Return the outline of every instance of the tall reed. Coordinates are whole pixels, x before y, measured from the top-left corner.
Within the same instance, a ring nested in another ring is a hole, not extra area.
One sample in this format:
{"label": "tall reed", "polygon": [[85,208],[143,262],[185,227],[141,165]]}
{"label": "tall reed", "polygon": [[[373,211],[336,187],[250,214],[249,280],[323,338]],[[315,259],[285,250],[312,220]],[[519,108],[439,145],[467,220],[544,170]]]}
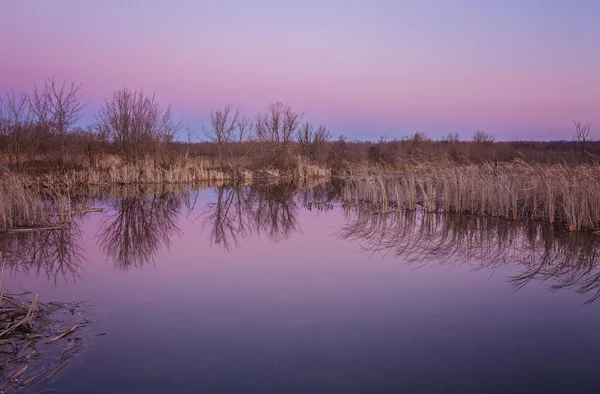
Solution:
{"label": "tall reed", "polygon": [[542,221],[567,227],[570,231],[583,230],[595,230],[600,228],[600,167],[589,165],[553,165],[531,164],[519,161],[509,163],[457,164],[449,160],[413,164],[400,171],[393,172],[380,169],[364,169],[345,176],[347,181],[343,191],[344,200],[349,203],[369,203],[378,210],[387,211],[391,209],[420,210],[427,212],[447,212],[498,217],[513,220],[521,219]]}
{"label": "tall reed", "polygon": [[67,221],[71,213],[69,195],[62,193],[53,187],[37,185],[27,185],[19,176],[0,166],[0,233],[24,227],[56,226]]}

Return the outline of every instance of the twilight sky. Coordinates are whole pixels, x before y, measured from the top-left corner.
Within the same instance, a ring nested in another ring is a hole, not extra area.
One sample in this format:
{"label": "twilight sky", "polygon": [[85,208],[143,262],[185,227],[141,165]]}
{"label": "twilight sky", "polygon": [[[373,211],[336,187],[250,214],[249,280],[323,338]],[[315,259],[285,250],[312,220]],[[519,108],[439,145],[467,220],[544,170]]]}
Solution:
{"label": "twilight sky", "polygon": [[154,91],[162,102],[171,102],[176,115],[197,132],[210,109],[229,102],[241,106],[252,116],[273,101],[283,101],[306,113],[306,119],[328,125],[335,137],[341,133],[352,139],[398,138],[418,130],[435,139],[456,131],[466,140],[479,127],[503,139],[571,139],[573,119],[595,122],[592,133],[600,129],[600,1],[590,0],[412,0],[307,0],[299,1],[267,0],[102,0],[24,0],[3,2],[0,12],[0,92],[29,90],[49,76],[82,83],[87,106],[84,122],[91,122],[104,98],[122,86]]}

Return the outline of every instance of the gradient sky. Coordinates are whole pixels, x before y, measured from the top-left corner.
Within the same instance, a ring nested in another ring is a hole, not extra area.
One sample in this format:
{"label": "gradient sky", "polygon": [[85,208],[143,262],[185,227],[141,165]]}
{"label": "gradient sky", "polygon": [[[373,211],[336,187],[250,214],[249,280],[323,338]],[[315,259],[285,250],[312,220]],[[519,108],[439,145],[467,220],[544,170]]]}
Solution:
{"label": "gradient sky", "polygon": [[153,0],[55,0],[4,1],[0,16],[0,92],[27,91],[50,75],[82,83],[87,104],[84,122],[91,122],[105,96],[122,86],[156,92],[160,101],[172,103],[175,114],[197,132],[211,107],[233,102],[252,116],[273,101],[283,101],[306,113],[307,119],[328,125],[333,134],[363,139],[396,138],[419,130],[436,139],[454,131],[467,139],[479,127],[503,139],[572,139],[573,119],[596,122],[591,131],[600,134],[600,2],[593,0],[414,1],[386,0],[359,1],[323,0],[286,1],[278,0],[163,1]]}

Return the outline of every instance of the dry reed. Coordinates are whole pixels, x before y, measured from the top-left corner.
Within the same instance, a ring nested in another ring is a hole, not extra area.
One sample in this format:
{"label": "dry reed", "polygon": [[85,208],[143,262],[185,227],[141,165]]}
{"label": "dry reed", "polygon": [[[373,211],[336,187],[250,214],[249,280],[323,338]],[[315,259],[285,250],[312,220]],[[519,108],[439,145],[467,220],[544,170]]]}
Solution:
{"label": "dry reed", "polygon": [[43,228],[52,229],[59,228],[69,221],[73,212],[68,193],[61,192],[56,187],[38,184],[34,185],[28,185],[18,176],[4,168],[0,168],[0,232],[15,231],[25,228]]}
{"label": "dry reed", "polygon": [[22,392],[40,384],[57,375],[83,348],[88,339],[74,335],[76,331],[87,326],[91,321],[80,316],[80,309],[83,304],[57,302],[45,303],[39,302],[37,294],[30,296],[26,294],[20,295],[12,294],[6,291],[2,283],[3,264],[2,253],[0,253],[0,377],[0,392]]}
{"label": "dry reed", "polygon": [[316,179],[330,179],[332,171],[298,160],[299,164],[292,169],[286,171],[267,167],[263,168],[232,167],[224,168],[216,165],[210,158],[177,156],[165,164],[148,156],[135,163],[123,161],[119,156],[109,155],[104,155],[97,158],[93,167],[89,167],[79,170],[70,170],[65,173],[53,172],[46,173],[43,177],[44,181],[64,185],[84,184],[95,185],[152,183],[156,184],[175,183],[220,182],[242,182],[292,180],[301,182]]}
{"label": "dry reed", "polygon": [[448,160],[409,165],[400,171],[387,171],[381,168],[365,168],[345,174],[346,183],[343,189],[343,197],[347,204],[371,204],[376,211],[387,211],[396,209],[483,215],[515,220],[535,220],[563,226],[572,231],[581,230],[595,230],[600,228],[600,177],[600,167],[589,165],[552,165],[530,164],[520,161],[500,164],[492,163],[460,165]]}

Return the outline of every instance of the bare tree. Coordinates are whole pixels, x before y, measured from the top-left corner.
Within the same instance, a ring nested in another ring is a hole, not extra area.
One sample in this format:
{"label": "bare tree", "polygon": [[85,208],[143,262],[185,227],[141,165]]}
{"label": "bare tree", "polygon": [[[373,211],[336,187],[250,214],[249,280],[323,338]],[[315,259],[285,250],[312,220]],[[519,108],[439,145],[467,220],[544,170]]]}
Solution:
{"label": "bare tree", "polygon": [[313,138],[313,158],[317,163],[321,163],[325,160],[326,156],[327,149],[329,148],[329,143],[331,139],[331,134],[325,125],[320,125],[315,132]]}
{"label": "bare tree", "polygon": [[491,143],[495,141],[495,139],[493,135],[486,133],[484,130],[478,129],[474,133],[472,138],[473,142],[481,144],[486,143]]}
{"label": "bare tree", "polygon": [[124,88],[114,93],[111,99],[107,99],[97,115],[97,126],[101,135],[104,135],[120,149],[122,155],[128,160],[137,162],[144,156],[151,154],[158,155],[164,144],[172,141],[177,131],[183,126],[173,120],[173,115],[170,105],[163,109],[155,99],[155,95],[147,95],[141,90],[131,90]]}
{"label": "bare tree", "polygon": [[291,107],[280,102],[276,102],[269,106],[266,113],[262,114],[257,117],[256,127],[257,135],[260,141],[285,144],[292,142],[294,136],[302,119],[303,115],[292,110]]}
{"label": "bare tree", "polygon": [[37,125],[42,129],[46,129],[50,128],[51,133],[57,137],[60,147],[60,159],[61,167],[64,167],[66,138],[67,134],[81,117],[85,105],[82,101],[82,93],[81,84],[77,85],[74,82],[69,85],[64,80],[61,84],[52,77],[46,80],[44,87],[40,92],[35,86],[30,101],[30,105]]}
{"label": "bare tree", "polygon": [[313,143],[314,133],[314,128],[312,124],[308,122],[304,122],[301,126],[297,133],[297,139],[302,153],[306,160],[310,160],[311,154],[311,144]]}
{"label": "bare tree", "polygon": [[49,96],[46,92],[46,89],[40,91],[37,87],[34,86],[32,94],[29,97],[29,104],[32,114],[32,118],[35,123],[43,127],[50,129],[52,121],[51,117],[51,113],[49,100]]}
{"label": "bare tree", "polygon": [[580,121],[574,121],[575,129],[575,136],[576,140],[580,143],[581,149],[582,159],[584,159],[586,155],[587,149],[587,143],[589,140],[590,135],[591,123],[587,122],[583,123]]}
{"label": "bare tree", "polygon": [[297,164],[295,162],[297,159],[293,151],[294,147],[292,143],[302,119],[303,115],[292,110],[291,107],[280,102],[276,102],[268,107],[267,112],[263,114],[259,114],[256,119],[255,130],[262,156],[263,162],[268,166],[284,170],[290,169]]}
{"label": "bare tree", "polygon": [[[240,171],[243,162],[250,151],[250,146],[249,142],[251,142],[253,130],[252,125],[250,121],[247,117],[240,117],[237,122],[235,132],[235,141],[237,145],[237,160],[235,166],[236,171]],[[232,152],[230,150],[230,155],[233,156]]]}
{"label": "bare tree", "polygon": [[234,132],[238,126],[238,122],[241,112],[241,108],[235,108],[230,104],[218,110],[211,110],[209,114],[210,128],[204,130],[205,135],[216,145],[219,165],[223,169],[223,160],[222,156],[224,147],[232,142]]}
{"label": "bare tree", "polygon": [[23,164],[24,155],[36,148],[36,142],[32,135],[31,111],[28,102],[28,97],[26,94],[16,95],[13,90],[11,93],[7,93],[5,102],[0,101],[0,108],[1,116],[0,133],[6,140],[9,153],[13,155],[13,159],[16,164],[17,168],[21,169]]}
{"label": "bare tree", "polygon": [[456,143],[460,142],[459,134],[456,132],[451,132],[442,140],[450,143]]}

